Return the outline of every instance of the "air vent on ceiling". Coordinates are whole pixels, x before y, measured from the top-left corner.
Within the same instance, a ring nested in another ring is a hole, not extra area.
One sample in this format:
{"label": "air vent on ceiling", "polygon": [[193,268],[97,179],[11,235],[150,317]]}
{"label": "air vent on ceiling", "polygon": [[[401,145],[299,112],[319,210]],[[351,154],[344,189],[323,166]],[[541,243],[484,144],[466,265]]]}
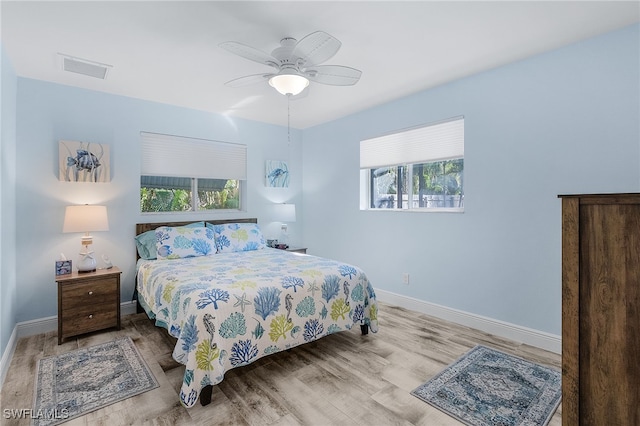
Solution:
{"label": "air vent on ceiling", "polygon": [[109,69],[113,66],[100,63],[58,53],[62,59],[62,64],[63,70],[101,79],[105,79]]}

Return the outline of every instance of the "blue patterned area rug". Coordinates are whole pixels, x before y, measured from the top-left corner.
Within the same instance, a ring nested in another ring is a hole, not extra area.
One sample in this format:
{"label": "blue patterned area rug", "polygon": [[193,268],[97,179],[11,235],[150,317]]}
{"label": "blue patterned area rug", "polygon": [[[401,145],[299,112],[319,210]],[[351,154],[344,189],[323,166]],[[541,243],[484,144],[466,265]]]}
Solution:
{"label": "blue patterned area rug", "polygon": [[476,346],[440,373],[411,392],[415,396],[468,425],[485,426],[547,425],[559,405],[561,398],[561,372],[484,346]]}
{"label": "blue patterned area rug", "polygon": [[31,415],[34,425],[52,426],[158,387],[158,383],[141,356],[135,345],[128,336],[110,342],[76,350],[64,354],[41,359],[38,364],[33,411]]}

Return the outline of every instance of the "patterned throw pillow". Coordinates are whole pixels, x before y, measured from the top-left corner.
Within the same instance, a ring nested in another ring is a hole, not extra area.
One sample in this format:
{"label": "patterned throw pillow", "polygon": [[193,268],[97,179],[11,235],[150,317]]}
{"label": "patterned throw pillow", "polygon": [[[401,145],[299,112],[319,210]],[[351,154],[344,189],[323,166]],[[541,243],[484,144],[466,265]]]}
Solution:
{"label": "patterned throw pillow", "polygon": [[[147,260],[155,260],[157,257],[157,253],[156,240],[155,230],[151,230],[136,236],[135,238],[137,250],[140,258]],[[205,225],[204,221],[198,221],[184,226],[187,227],[204,227]]]}
{"label": "patterned throw pillow", "polygon": [[198,227],[194,228],[186,227],[160,227],[155,230],[157,251],[158,259],[173,259],[193,257],[210,255],[216,252],[214,235],[211,229],[204,227]]}
{"label": "patterned throw pillow", "polygon": [[265,240],[261,231],[257,224],[249,223],[231,223],[220,225],[214,225],[206,222],[206,227],[213,230],[215,235],[216,248],[218,253],[227,252],[234,252],[256,250],[266,248]]}

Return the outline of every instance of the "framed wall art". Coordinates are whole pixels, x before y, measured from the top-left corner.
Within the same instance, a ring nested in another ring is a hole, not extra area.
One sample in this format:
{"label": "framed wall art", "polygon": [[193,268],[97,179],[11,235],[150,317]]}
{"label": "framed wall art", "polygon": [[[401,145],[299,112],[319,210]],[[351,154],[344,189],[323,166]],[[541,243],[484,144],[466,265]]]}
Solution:
{"label": "framed wall art", "polygon": [[289,181],[290,179],[288,166],[285,161],[273,160],[266,160],[266,187],[276,187],[285,188],[289,186]]}
{"label": "framed wall art", "polygon": [[110,182],[110,158],[109,145],[98,143],[71,141],[59,141],[59,180],[70,182]]}

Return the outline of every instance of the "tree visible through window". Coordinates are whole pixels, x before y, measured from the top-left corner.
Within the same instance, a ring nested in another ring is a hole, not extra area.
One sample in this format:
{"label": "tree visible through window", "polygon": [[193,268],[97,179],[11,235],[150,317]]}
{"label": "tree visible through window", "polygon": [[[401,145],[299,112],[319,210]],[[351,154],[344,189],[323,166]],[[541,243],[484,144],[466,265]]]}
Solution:
{"label": "tree visible through window", "polygon": [[463,189],[463,159],[371,169],[371,192],[370,209],[388,208],[408,209],[415,208],[462,208],[464,198]]}
{"label": "tree visible through window", "polygon": [[239,181],[235,180],[209,179],[197,179],[198,189],[197,188],[198,198],[198,210],[224,209],[239,209],[240,205],[240,192]]}
{"label": "tree visible through window", "polygon": [[[198,210],[233,209],[240,209],[240,182],[235,180],[158,177],[154,176],[141,176],[140,202],[141,212],[176,212]],[[193,194],[197,194],[195,203]]]}

